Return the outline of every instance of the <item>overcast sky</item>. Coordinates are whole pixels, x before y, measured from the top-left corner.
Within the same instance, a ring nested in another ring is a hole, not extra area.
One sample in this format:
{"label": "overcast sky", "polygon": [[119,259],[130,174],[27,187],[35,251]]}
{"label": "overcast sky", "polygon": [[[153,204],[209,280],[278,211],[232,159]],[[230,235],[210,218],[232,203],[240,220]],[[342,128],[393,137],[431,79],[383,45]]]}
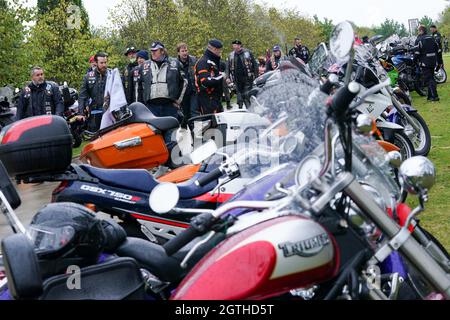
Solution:
{"label": "overcast sky", "polygon": [[[294,8],[298,10],[303,14],[311,17],[316,14],[321,18],[327,17],[337,23],[343,20],[350,20],[361,26],[370,26],[379,24],[387,18],[391,18],[403,23],[408,29],[408,19],[418,18],[427,15],[435,20],[446,6],[450,4],[449,0],[256,0],[257,3],[265,3],[278,8]],[[83,0],[84,4],[89,14],[91,23],[95,26],[101,26],[106,24],[108,16],[108,9],[120,4],[121,0]],[[30,1],[36,3],[36,0]]]}

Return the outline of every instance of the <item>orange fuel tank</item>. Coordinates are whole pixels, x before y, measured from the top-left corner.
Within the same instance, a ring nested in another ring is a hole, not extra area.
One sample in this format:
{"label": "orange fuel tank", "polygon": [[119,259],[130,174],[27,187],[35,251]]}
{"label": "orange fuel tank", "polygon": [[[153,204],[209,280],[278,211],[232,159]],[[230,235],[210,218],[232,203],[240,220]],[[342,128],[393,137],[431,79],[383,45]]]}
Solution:
{"label": "orange fuel tank", "polygon": [[199,170],[201,166],[200,164],[194,165],[196,164],[192,164],[190,165],[186,165],[176,169],[158,178],[159,182],[163,182],[180,183],[188,180],[192,178]]}

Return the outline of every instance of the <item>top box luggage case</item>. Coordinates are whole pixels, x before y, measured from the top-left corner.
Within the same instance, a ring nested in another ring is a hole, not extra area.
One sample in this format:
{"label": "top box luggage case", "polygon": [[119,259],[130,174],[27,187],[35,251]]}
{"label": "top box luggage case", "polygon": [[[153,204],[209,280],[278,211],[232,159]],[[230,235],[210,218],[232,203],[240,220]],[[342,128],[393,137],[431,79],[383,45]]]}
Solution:
{"label": "top box luggage case", "polygon": [[65,120],[59,116],[47,115],[28,118],[16,122],[3,128],[0,134],[0,159],[3,163],[11,176],[16,176],[23,177],[46,173],[60,173],[65,171],[70,164],[72,159],[72,136],[69,128]]}

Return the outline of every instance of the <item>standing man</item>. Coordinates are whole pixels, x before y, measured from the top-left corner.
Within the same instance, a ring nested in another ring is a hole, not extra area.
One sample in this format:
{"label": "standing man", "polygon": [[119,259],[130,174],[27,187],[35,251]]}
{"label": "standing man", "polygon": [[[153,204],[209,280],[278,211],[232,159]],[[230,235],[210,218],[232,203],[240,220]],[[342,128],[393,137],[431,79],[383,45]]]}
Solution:
{"label": "standing man", "polygon": [[431,33],[439,47],[438,60],[437,70],[439,70],[443,65],[442,50],[443,52],[442,40],[441,35],[438,31],[436,26],[435,25],[431,25],[430,28]]}
{"label": "standing man", "polygon": [[122,77],[122,81],[125,92],[125,94],[128,104],[132,103],[133,101],[133,70],[138,64],[136,60],[137,60],[137,51],[134,47],[130,47],[125,51],[125,55],[127,58],[129,62],[125,69]]}
{"label": "standing man", "polygon": [[94,132],[99,130],[103,113],[104,95],[107,76],[110,71],[108,68],[108,57],[106,53],[102,52],[98,52],[94,58],[97,66],[94,70],[87,73],[84,77],[79,96],[79,110],[87,116],[88,126],[88,130]]}
{"label": "standing man", "polygon": [[223,108],[221,103],[223,91],[223,80],[224,74],[220,72],[220,61],[223,49],[223,45],[221,41],[214,39],[208,42],[208,45],[203,56],[197,63],[195,69],[195,81],[197,89],[199,105],[200,111],[202,115],[223,112]]}
{"label": "standing man", "polygon": [[227,69],[227,64],[225,61],[221,60],[220,62],[219,71],[220,72],[224,73],[224,77],[222,79],[223,83],[222,90],[223,91],[222,102],[225,102],[227,106],[227,110],[231,110],[232,109],[231,102],[231,95],[233,90],[234,90],[232,86],[230,86],[231,83],[226,75]]}
{"label": "standing man", "polygon": [[188,83],[181,64],[177,59],[169,57],[164,45],[158,41],[154,41],[151,46],[151,59],[144,62],[140,69],[140,80],[137,82],[143,87],[143,101],[154,115],[159,117],[170,116],[177,118],[182,123],[183,117],[180,107],[184,97]]}
{"label": "standing man", "polygon": [[24,88],[19,98],[16,118],[19,120],[29,117],[50,114],[62,116],[64,111],[64,106],[62,97],[58,86],[54,83],[45,81],[44,70],[40,67],[37,66],[32,68],[31,73],[31,83]]}
{"label": "standing man", "polygon": [[252,89],[254,80],[258,75],[258,65],[251,51],[242,47],[242,43],[239,39],[232,42],[233,50],[229,55],[228,64],[227,84],[234,82],[236,87],[237,99],[237,103],[240,109],[242,108],[244,103],[248,109],[250,106],[250,101],[246,93]]}
{"label": "standing man", "polygon": [[145,61],[149,60],[149,55],[148,51],[144,50],[139,50],[136,56],[137,58],[137,66],[133,68],[132,73],[133,80],[132,85],[132,94],[130,103],[137,102],[142,102],[143,100],[143,93],[142,86],[139,85],[140,74],[139,69],[140,71],[140,67]]}
{"label": "standing man", "polygon": [[184,96],[181,105],[184,115],[184,119],[181,125],[182,128],[187,129],[187,123],[190,118],[194,117],[199,115],[198,107],[197,94],[196,94],[194,69],[197,59],[193,56],[189,55],[188,47],[186,43],[179,43],[177,46],[178,58],[188,82],[185,95]]}
{"label": "standing man", "polygon": [[428,85],[428,101],[439,101],[439,99],[436,87],[436,83],[434,77],[434,71],[437,64],[443,64],[439,59],[439,48],[433,36],[427,34],[427,30],[425,26],[421,25],[418,30],[419,30],[419,34],[415,42],[415,58],[419,60],[419,63],[423,74],[424,80]]}
{"label": "standing man", "polygon": [[299,58],[305,63],[307,63],[310,55],[309,50],[307,47],[302,45],[302,41],[301,38],[297,37],[296,37],[294,41],[294,46],[289,52],[289,56],[294,56],[295,58]]}

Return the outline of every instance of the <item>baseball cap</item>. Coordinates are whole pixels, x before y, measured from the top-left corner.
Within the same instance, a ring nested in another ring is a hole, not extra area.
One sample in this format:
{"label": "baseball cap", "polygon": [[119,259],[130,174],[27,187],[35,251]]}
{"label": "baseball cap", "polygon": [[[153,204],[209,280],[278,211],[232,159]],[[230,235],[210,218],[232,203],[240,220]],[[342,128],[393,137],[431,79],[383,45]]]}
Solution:
{"label": "baseball cap", "polygon": [[277,51],[281,51],[281,49],[279,45],[275,45],[277,46],[274,46],[272,50],[273,52]]}
{"label": "baseball cap", "polygon": [[156,41],[152,43],[151,47],[151,51],[154,51],[160,49],[164,49],[165,47],[160,41]]}
{"label": "baseball cap", "polygon": [[237,39],[233,41],[232,44],[242,45],[242,42],[239,40]]}
{"label": "baseball cap", "polygon": [[145,60],[149,60],[149,53],[145,50],[141,50],[138,52],[136,57],[139,58],[139,57],[144,59]]}
{"label": "baseball cap", "polygon": [[127,48],[124,54],[126,56],[130,53],[136,53],[137,51],[135,47],[131,47]]}
{"label": "baseball cap", "polygon": [[209,41],[209,45],[211,45],[211,46],[216,48],[219,49],[223,48],[223,46],[222,42],[216,39],[213,39]]}

